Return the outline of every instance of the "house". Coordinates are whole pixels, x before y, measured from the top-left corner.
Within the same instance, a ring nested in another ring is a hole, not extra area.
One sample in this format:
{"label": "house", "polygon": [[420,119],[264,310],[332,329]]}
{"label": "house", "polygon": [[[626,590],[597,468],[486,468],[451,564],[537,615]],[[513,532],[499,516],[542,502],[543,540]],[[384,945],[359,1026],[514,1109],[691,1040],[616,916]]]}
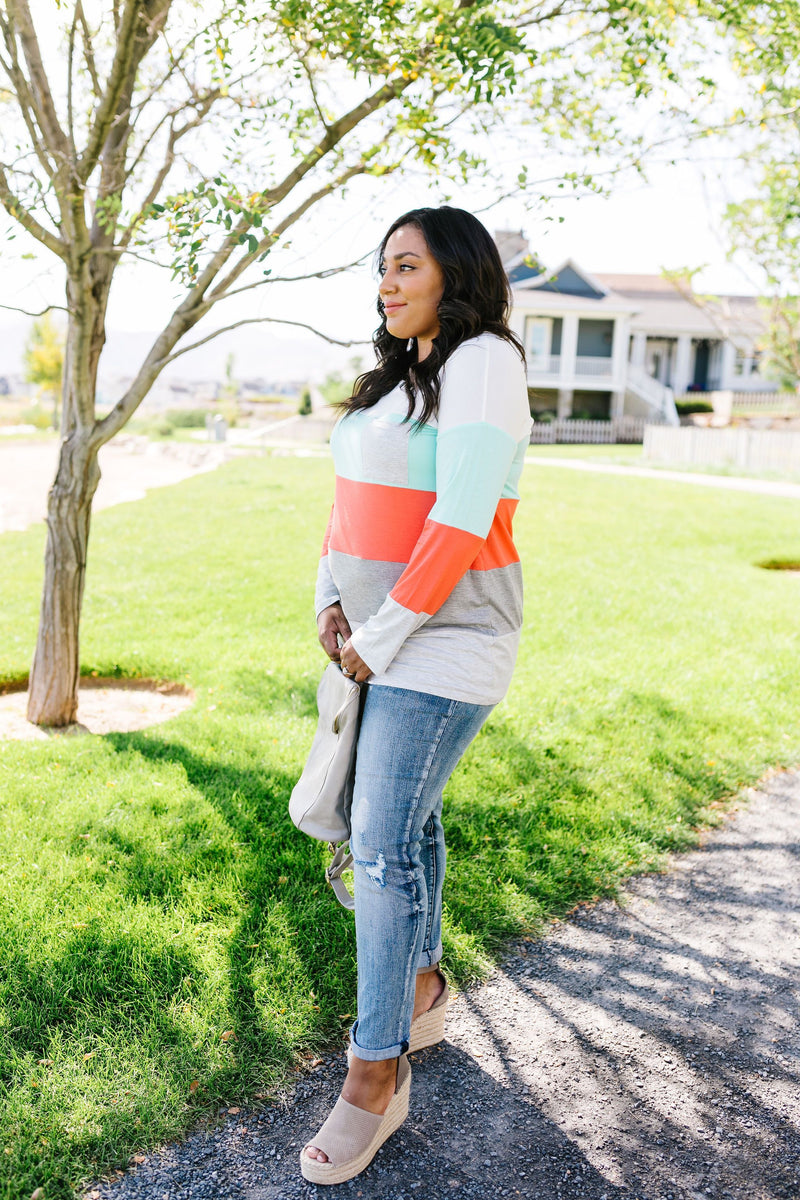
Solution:
{"label": "house", "polygon": [[555,270],[547,270],[532,257],[523,235],[503,231],[495,235],[513,290],[511,326],[524,343],[527,359],[532,414],[597,419],[631,416],[677,424],[674,398],[690,393],[776,391],[776,386],[760,374],[759,340],[764,328],[756,296],[727,296],[700,307],[668,280],[656,275],[591,274],[570,258]]}

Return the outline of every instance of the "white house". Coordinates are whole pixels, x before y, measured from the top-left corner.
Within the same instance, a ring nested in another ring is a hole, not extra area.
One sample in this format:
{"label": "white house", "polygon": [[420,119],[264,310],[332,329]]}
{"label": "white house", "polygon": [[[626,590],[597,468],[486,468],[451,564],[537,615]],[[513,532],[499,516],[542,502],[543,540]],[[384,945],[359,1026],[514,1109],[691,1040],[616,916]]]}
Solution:
{"label": "white house", "polygon": [[503,232],[495,235],[513,290],[512,326],[525,345],[528,367],[528,381],[533,413],[601,419],[631,415],[678,423],[673,397],[695,392],[732,391],[776,391],[776,385],[760,376],[757,344],[764,327],[756,297],[724,296],[713,306],[699,307],[661,276],[590,274],[571,259],[552,272],[533,262],[523,235]]}

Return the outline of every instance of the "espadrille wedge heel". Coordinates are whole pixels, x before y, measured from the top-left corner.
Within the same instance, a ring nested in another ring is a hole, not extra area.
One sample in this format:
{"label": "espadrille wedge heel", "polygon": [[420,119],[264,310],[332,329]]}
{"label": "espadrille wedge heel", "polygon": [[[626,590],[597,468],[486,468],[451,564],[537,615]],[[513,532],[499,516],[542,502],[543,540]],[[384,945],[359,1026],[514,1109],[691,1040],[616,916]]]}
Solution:
{"label": "espadrille wedge heel", "polygon": [[412,1053],[436,1044],[443,1039],[446,1013],[450,997],[449,986],[445,980],[443,990],[431,1008],[420,1014],[411,1024],[408,1053]]}
{"label": "espadrille wedge heel", "polygon": [[324,1185],[341,1183],[353,1178],[365,1170],[381,1146],[404,1121],[408,1113],[411,1077],[411,1069],[406,1056],[402,1054],[398,1061],[396,1089],[384,1115],[374,1114],[359,1108],[339,1097],[330,1115],[310,1143],[325,1153],[330,1161],[323,1163],[309,1157],[303,1148],[300,1157],[302,1177],[317,1184]]}
{"label": "espadrille wedge heel", "polygon": [[[443,989],[431,1008],[422,1013],[412,1022],[407,1053],[411,1054],[436,1044],[443,1039],[446,1013],[450,998],[449,986],[443,975],[439,972],[443,982]],[[353,1056],[352,1048],[348,1047],[347,1052],[347,1061],[349,1066]]]}

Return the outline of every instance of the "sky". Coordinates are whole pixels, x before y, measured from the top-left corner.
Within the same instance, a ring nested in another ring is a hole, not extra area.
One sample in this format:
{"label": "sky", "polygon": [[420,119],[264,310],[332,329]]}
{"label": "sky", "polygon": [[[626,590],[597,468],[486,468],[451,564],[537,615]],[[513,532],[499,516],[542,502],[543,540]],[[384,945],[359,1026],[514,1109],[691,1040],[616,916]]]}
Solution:
{"label": "sky", "polygon": [[[704,162],[698,155],[721,151],[704,143],[691,162],[649,164],[647,181],[630,174],[615,181],[609,196],[571,195],[565,190],[543,207],[529,212],[520,198],[510,198],[485,212],[486,188],[452,189],[452,203],[476,212],[490,230],[522,230],[538,258],[553,268],[569,256],[590,272],[658,274],[664,268],[707,266],[697,281],[708,292],[753,292],[753,284],[727,263],[719,232],[724,204],[742,187],[741,172],[732,167],[730,146],[724,162]],[[248,374],[276,378],[318,377],[357,354],[370,358],[369,340],[376,323],[376,283],[369,260],[355,270],[329,279],[272,285],[247,292],[216,307],[194,336],[199,337],[218,325],[257,318],[280,318],[309,325],[339,340],[364,343],[349,349],[332,346],[302,329],[276,323],[247,325],[179,358],[169,371],[187,378],[222,378],[227,356],[234,352],[238,377]],[[432,181],[386,178],[376,193],[372,182],[356,181],[345,200],[324,201],[281,261],[281,274],[299,274],[370,254],[390,222],[409,208],[439,201]],[[108,314],[109,341],[104,355],[106,375],[131,374],[182,294],[167,273],[137,261],[118,270]],[[0,374],[19,372],[22,347],[32,318],[16,316],[1,306],[17,304],[36,312],[50,302],[63,303],[63,283],[43,252],[22,257],[37,246],[24,236],[0,245]],[[60,62],[62,37],[58,23],[40,23],[39,33],[50,64]],[[526,162],[524,140],[504,142],[492,133],[491,151],[498,165],[504,155]],[[535,164],[544,179],[565,167],[544,158]],[[635,108],[637,119],[648,112],[639,103]],[[658,107],[650,115],[658,126]]]}
{"label": "sky", "polygon": [[[659,274],[664,268],[705,267],[697,281],[704,292],[753,292],[754,284],[727,262],[720,230],[724,205],[742,186],[728,147],[726,159],[706,163],[695,150],[693,160],[649,165],[647,180],[631,173],[615,180],[608,196],[575,195],[566,190],[539,208],[527,209],[523,199],[511,197],[485,212],[486,187],[451,188],[452,203],[477,213],[489,229],[523,231],[537,257],[552,269],[569,257],[590,272]],[[363,343],[348,349],[332,346],[305,330],[280,323],[250,324],[176,360],[169,373],[187,378],[222,378],[228,354],[235,354],[237,377],[258,375],[276,379],[321,378],[331,367],[340,367],[357,353],[370,360],[369,338],[376,325],[376,282],[369,257],[360,267],[329,279],[269,285],[220,304],[190,341],[221,325],[258,318],[279,318],[309,325],[339,340]],[[335,199],[318,206],[280,262],[280,275],[297,275],[371,254],[389,223],[404,210],[441,201],[431,180],[389,178],[378,185],[356,182],[343,200]],[[138,260],[118,270],[108,314],[109,339],[101,371],[107,376],[131,375],[183,293],[165,272]],[[52,302],[63,303],[63,283],[45,252],[23,234],[0,247],[0,305],[19,305],[34,312]],[[0,374],[17,373],[31,319],[0,308]],[[537,164],[542,178],[559,171],[559,164],[543,161]],[[522,144],[511,146],[512,154],[525,154]]]}

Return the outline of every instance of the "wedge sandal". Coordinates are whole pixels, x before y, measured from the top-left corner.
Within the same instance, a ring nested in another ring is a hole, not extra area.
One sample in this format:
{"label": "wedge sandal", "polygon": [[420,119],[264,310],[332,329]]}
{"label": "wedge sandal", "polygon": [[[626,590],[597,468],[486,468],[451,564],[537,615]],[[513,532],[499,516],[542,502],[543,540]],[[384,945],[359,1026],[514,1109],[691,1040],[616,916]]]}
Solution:
{"label": "wedge sandal", "polygon": [[402,1054],[398,1061],[396,1090],[383,1116],[355,1107],[340,1096],[331,1113],[319,1131],[309,1142],[325,1153],[329,1161],[323,1163],[308,1156],[304,1148],[300,1155],[301,1172],[304,1178],[316,1184],[325,1185],[342,1183],[360,1174],[370,1163],[381,1146],[404,1122],[408,1113],[411,1077],[411,1069],[406,1056]]}
{"label": "wedge sandal", "polygon": [[408,1053],[413,1053],[433,1045],[442,1040],[444,1036],[444,1031],[446,1012],[450,997],[449,985],[444,979],[444,989],[431,1008],[422,1013],[412,1022],[409,1040]]}

